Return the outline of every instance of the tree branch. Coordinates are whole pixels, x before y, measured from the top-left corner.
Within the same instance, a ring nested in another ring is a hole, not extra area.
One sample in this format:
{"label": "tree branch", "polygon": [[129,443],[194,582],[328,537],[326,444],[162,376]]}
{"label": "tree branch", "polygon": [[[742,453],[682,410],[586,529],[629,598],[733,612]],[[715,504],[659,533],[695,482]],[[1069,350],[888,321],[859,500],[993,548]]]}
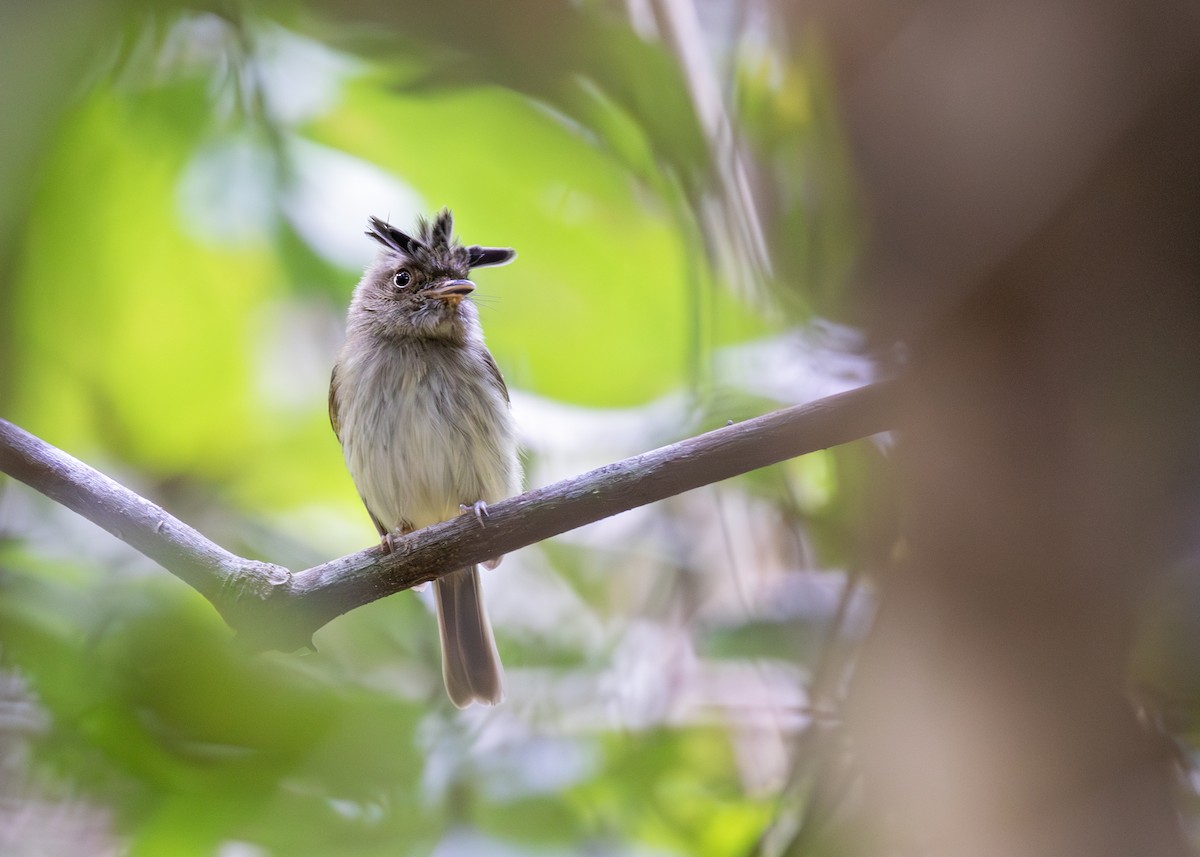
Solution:
{"label": "tree branch", "polygon": [[0,469],[103,527],[197,589],[254,648],[293,649],[309,644],[313,633],[337,615],[445,574],[613,515],[799,455],[849,442],[889,429],[891,422],[891,382],[884,382],[779,411],[693,437],[491,505],[482,523],[469,513],[396,539],[390,556],[376,546],[294,574],[281,567],[232,555],[149,501],[61,451],[0,418]]}
{"label": "tree branch", "polygon": [[245,597],[264,599],[292,578],[288,569],[240,557],[227,551],[158,506],[91,467],[11,423],[0,418],[0,471],[21,481],[100,526],[155,561],[201,593],[224,614],[223,604]]}

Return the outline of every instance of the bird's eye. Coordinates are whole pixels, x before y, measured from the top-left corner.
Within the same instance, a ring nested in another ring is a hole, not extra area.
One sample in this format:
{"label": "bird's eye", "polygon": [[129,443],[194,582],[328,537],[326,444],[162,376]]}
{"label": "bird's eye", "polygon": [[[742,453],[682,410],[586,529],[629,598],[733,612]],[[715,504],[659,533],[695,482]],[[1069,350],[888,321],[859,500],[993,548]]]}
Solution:
{"label": "bird's eye", "polygon": [[408,286],[411,281],[411,274],[406,270],[400,270],[395,273],[392,279],[393,285],[397,288],[404,288]]}

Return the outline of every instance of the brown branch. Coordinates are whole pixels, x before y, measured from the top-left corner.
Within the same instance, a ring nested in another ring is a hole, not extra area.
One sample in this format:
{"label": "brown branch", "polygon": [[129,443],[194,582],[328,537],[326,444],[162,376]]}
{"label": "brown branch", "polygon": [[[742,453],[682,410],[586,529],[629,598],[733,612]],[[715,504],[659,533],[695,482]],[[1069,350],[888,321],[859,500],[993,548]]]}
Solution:
{"label": "brown branch", "polygon": [[483,524],[469,513],[395,540],[395,552],[386,556],[378,546],[293,574],[278,566],[247,560],[227,552],[141,496],[6,421],[0,419],[0,469],[95,522],[164,566],[209,599],[229,624],[256,648],[297,648],[310,642],[312,633],[340,614],[460,568],[506,553],[612,515],[803,454],[856,440],[890,428],[890,383],[880,383],[758,417],[627,459],[491,505]]}

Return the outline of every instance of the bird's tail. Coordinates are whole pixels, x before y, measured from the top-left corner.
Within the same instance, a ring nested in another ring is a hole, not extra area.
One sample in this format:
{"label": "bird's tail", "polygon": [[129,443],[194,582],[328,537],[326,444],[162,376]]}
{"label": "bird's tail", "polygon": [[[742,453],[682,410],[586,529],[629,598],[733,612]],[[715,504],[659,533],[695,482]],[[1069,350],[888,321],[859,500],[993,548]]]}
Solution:
{"label": "bird's tail", "polygon": [[443,677],[448,694],[455,705],[462,709],[476,700],[485,704],[495,704],[501,701],[503,694],[502,669],[491,629],[483,604],[481,586],[477,567],[473,566],[450,573],[438,579],[434,586],[442,649]]}

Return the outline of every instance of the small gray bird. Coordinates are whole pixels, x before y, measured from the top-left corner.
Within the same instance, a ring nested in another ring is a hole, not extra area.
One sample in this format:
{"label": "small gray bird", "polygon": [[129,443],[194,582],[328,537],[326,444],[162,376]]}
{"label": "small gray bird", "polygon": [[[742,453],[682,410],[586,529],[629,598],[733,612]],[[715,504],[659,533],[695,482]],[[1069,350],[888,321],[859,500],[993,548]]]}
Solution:
{"label": "small gray bird", "polygon": [[[482,520],[488,504],[519,493],[521,478],[516,435],[505,382],[485,344],[476,308],[469,297],[476,287],[468,278],[470,268],[506,264],[516,256],[512,249],[460,245],[452,236],[452,214],[444,209],[431,223],[420,218],[415,238],[372,216],[366,234],[382,245],[381,253],[356,286],[349,309],[346,340],[332,373],[329,397],[330,417],[352,479],[388,551],[393,533],[404,534],[471,510]],[[477,567],[468,567],[439,578],[435,584],[445,686],[454,705],[464,707],[475,701],[493,705],[502,699],[502,670],[483,603]]]}

